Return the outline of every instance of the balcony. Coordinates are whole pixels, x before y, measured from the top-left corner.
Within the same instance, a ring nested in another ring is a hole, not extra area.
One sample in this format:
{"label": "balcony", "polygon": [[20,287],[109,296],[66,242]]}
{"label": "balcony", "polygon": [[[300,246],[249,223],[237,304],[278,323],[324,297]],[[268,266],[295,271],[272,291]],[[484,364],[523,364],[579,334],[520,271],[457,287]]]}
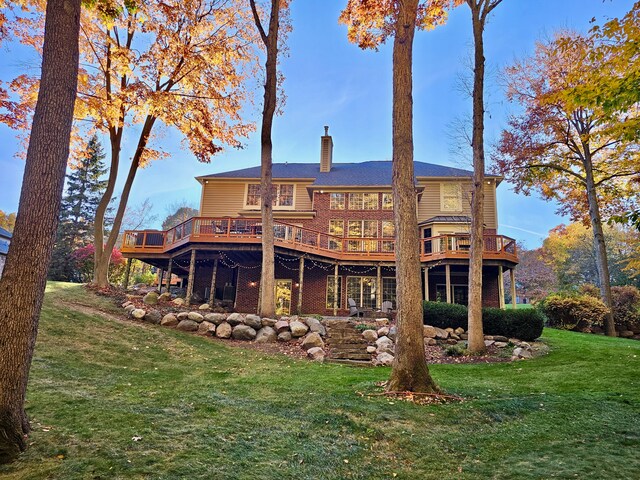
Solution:
{"label": "balcony", "polygon": [[[261,244],[262,226],[260,219],[194,217],[167,231],[147,230],[125,231],[122,253],[131,255],[140,254],[168,253],[190,243],[221,244]],[[369,261],[395,261],[395,241],[393,237],[384,237],[370,238],[337,236],[277,221],[274,225],[275,245],[300,252],[315,254],[335,260]],[[420,240],[420,258],[422,262],[450,259],[469,259],[470,235],[458,234],[424,238]],[[515,240],[502,235],[484,235],[484,259],[499,260],[517,263],[517,250]]]}

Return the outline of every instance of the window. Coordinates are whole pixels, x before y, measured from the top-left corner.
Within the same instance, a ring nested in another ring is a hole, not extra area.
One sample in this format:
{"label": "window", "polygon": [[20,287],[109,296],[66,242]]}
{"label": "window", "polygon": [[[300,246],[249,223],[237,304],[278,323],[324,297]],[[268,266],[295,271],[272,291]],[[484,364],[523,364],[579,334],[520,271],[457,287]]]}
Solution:
{"label": "window", "polygon": [[349,193],[349,210],[378,210],[378,193]]}
{"label": "window", "polygon": [[[327,277],[326,300],[326,309],[334,309],[334,298],[335,276],[332,275]],[[342,277],[338,276],[338,289],[337,307],[341,309],[342,293]]]}
{"label": "window", "polygon": [[382,277],[382,302],[388,301],[392,302],[393,306],[396,306],[396,277]]}
{"label": "window", "polygon": [[461,184],[456,182],[448,182],[446,183],[441,183],[441,210],[447,212],[462,212],[462,191]]}
{"label": "window", "polygon": [[351,238],[348,242],[348,251],[359,251],[366,252],[377,251],[375,240],[355,240],[352,238],[376,238],[377,236],[378,222],[374,220],[350,220],[348,223],[348,229],[347,236]]}
{"label": "window", "polygon": [[393,197],[392,193],[383,193],[382,196],[382,209],[385,210],[393,210]]}
{"label": "window", "polygon": [[[382,221],[382,238],[395,238],[395,224],[391,221]],[[382,240],[382,252],[394,252],[394,244],[395,242],[387,240]]]}
{"label": "window", "polygon": [[330,196],[330,209],[333,210],[344,210],[345,208],[345,193],[331,193]]}
{"label": "window", "polygon": [[[294,184],[273,184],[273,207],[293,207],[294,201]],[[247,188],[246,207],[253,207],[260,206],[260,184],[248,184]]]}
{"label": "window", "polygon": [[362,308],[370,308],[372,309],[376,307],[377,285],[376,286],[377,281],[376,277],[357,277],[353,276],[351,277],[347,277],[347,297],[351,298],[355,301],[356,305]]}
{"label": "window", "polygon": [[[338,237],[344,237],[344,220],[329,220],[329,234],[334,235]],[[338,250],[342,250],[342,241],[334,238],[330,238],[328,244],[328,249]]]}

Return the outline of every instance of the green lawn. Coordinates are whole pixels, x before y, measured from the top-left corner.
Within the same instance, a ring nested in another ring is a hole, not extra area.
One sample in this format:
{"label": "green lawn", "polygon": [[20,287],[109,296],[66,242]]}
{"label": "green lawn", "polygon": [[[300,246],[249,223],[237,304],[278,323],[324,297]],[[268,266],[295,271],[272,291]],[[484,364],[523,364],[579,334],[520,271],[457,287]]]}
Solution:
{"label": "green lawn", "polygon": [[380,478],[445,479],[638,478],[640,459],[640,342],[545,329],[544,338],[551,347],[551,354],[536,360],[502,364],[432,366],[433,376],[446,391],[469,399],[463,403],[429,407],[358,394],[378,391],[374,384],[388,377],[387,368],[358,368],[329,364],[319,364],[266,355],[160,327],[143,328],[86,315],[55,305],[53,299],[111,307],[78,286],[50,283],[44,307],[28,395],[28,409],[34,427],[28,452],[12,465],[0,467],[0,477],[10,479],[181,479],[371,479]]}

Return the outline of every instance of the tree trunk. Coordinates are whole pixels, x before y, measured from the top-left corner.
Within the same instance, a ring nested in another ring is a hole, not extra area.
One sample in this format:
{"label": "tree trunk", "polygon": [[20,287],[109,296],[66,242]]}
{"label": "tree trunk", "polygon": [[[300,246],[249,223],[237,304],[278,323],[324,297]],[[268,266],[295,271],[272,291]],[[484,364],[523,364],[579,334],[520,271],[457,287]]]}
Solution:
{"label": "tree trunk", "polygon": [[474,44],[473,118],[472,146],[473,154],[473,180],[471,206],[471,215],[468,300],[468,349],[471,354],[482,354],[486,349],[484,341],[482,317],[482,286],[484,215],[484,174],[485,166],[483,133],[484,135],[484,77],[485,63],[483,41],[483,31],[484,27],[482,8],[473,0],[469,4],[471,9],[472,17]]}
{"label": "tree trunk", "polygon": [[272,0],[268,34],[265,34],[256,9],[254,0],[250,0],[255,22],[266,48],[267,57],[261,135],[261,209],[262,231],[262,263],[258,314],[264,317],[275,317],[275,288],[273,198],[272,175],[272,125],[276,107],[277,91],[277,61],[280,0]]}
{"label": "tree trunk", "polygon": [[426,363],[423,339],[423,319],[419,251],[413,157],[412,74],[412,48],[418,4],[418,0],[407,0],[400,3],[400,10],[396,22],[393,53],[393,141],[392,186],[394,205],[394,218],[396,226],[396,260],[397,300],[398,306],[396,348],[392,370],[387,389],[391,391],[435,392],[439,389],[431,377]]}
{"label": "tree trunk", "polygon": [[596,190],[593,174],[593,167],[589,145],[583,144],[584,150],[584,163],[585,169],[586,187],[589,209],[589,213],[594,236],[594,250],[602,300],[608,308],[609,312],[605,318],[605,331],[607,336],[616,336],[615,324],[613,316],[613,305],[611,291],[610,277],[606,247]]}
{"label": "tree trunk", "polygon": [[41,80],[28,149],[19,207],[14,233],[0,286],[0,394],[0,464],[10,461],[27,447],[26,436],[30,430],[24,407],[26,390],[46,281],[47,271],[55,238],[69,149],[69,143],[77,85],[78,59],[78,40],[81,0],[49,0],[47,4]]}

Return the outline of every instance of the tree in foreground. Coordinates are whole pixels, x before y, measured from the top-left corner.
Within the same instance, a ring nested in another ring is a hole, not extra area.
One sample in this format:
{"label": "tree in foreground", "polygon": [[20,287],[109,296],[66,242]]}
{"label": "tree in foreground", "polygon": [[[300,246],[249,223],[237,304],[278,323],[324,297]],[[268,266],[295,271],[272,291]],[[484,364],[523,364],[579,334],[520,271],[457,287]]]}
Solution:
{"label": "tree in foreground", "polygon": [[0,387],[0,463],[11,461],[27,447],[26,437],[30,429],[24,406],[27,382],[38,328],[38,322],[46,281],[46,276],[55,236],[68,156],[74,105],[76,95],[79,54],[78,43],[81,0],[49,0],[47,4],[40,85],[29,142],[18,213],[11,247],[0,283]]}
{"label": "tree in foreground", "polygon": [[[497,170],[520,191],[527,193],[534,189],[540,192],[544,198],[557,200],[561,205],[560,212],[571,215],[572,219],[590,223],[592,229],[599,284],[603,301],[608,308],[612,306],[609,268],[602,223],[603,215],[607,216],[628,210],[636,194],[632,179],[640,169],[637,143],[628,141],[627,127],[638,115],[632,108],[625,112],[608,112],[597,106],[580,105],[566,95],[577,85],[590,82],[593,74],[608,63],[606,58],[589,56],[592,43],[576,35],[564,35],[546,43],[538,43],[533,57],[518,62],[506,70],[507,98],[519,104],[524,112],[510,118],[508,127],[502,134],[495,156]],[[615,335],[613,317],[609,314],[606,320],[606,334]],[[573,45],[571,49],[564,48],[568,41]]]}
{"label": "tree in foreground", "polygon": [[468,300],[468,349],[471,354],[478,354],[484,352],[486,348],[484,341],[482,318],[482,277],[484,242],[484,194],[485,172],[484,125],[484,116],[485,112],[484,97],[485,64],[483,35],[488,16],[503,0],[465,0],[471,11],[474,45],[473,116],[472,144],[473,160],[473,178],[472,187],[470,241]]}
{"label": "tree in foreground", "polygon": [[260,191],[262,234],[262,262],[258,313],[262,316],[271,317],[275,315],[275,270],[273,216],[274,191],[272,181],[272,131],[273,119],[277,105],[278,73],[277,68],[279,43],[280,25],[282,14],[287,12],[288,0],[271,0],[268,30],[265,30],[255,0],[249,0],[255,23],[266,52],[265,77],[261,135],[261,178]]}
{"label": "tree in foreground", "polygon": [[397,326],[396,348],[392,371],[387,387],[388,391],[435,392],[439,389],[430,375],[425,357],[422,329],[423,321],[419,251],[413,154],[413,127],[412,72],[413,44],[415,28],[429,29],[445,21],[450,1],[434,1],[421,3],[417,0],[394,1],[380,0],[374,1],[350,0],[339,20],[349,26],[348,38],[362,48],[376,48],[390,36],[394,37],[393,54],[393,137],[392,186],[396,232]]}

